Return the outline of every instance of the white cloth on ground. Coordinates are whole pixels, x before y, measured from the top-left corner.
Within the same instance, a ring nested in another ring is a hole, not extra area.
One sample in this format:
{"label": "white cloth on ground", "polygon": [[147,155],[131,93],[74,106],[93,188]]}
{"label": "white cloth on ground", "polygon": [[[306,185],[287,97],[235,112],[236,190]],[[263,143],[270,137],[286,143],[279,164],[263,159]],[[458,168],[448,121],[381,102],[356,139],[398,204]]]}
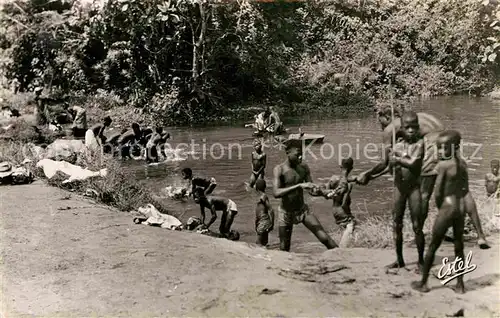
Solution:
{"label": "white cloth on ground", "polygon": [[141,224],[150,225],[154,225],[173,230],[180,228],[182,226],[182,222],[173,216],[167,214],[163,214],[158,211],[152,204],[148,204],[144,207],[139,207],[138,212],[148,217],[148,219]]}
{"label": "white cloth on ground", "polygon": [[48,159],[43,159],[36,164],[36,168],[42,168],[45,176],[49,179],[56,175],[57,172],[62,172],[70,177],[62,183],[66,183],[79,180],[83,180],[94,177],[105,177],[107,174],[107,169],[102,169],[96,172],[80,167],[64,161],[56,161]]}

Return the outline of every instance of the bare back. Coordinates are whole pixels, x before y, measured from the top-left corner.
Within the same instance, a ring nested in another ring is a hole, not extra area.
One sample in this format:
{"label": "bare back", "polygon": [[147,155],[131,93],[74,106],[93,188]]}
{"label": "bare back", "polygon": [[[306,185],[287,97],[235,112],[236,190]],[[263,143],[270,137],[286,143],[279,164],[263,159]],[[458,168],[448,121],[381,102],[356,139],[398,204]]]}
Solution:
{"label": "bare back", "polygon": [[227,198],[212,196],[208,196],[210,197],[207,197],[208,202],[214,207],[216,211],[226,211],[228,208],[229,201]]}
{"label": "bare back", "polygon": [[466,163],[463,159],[459,158],[455,158],[453,159],[440,161],[438,165],[438,171],[443,172],[442,188],[442,192],[444,198],[452,196],[458,199],[465,197],[469,191],[469,185],[467,167]]}

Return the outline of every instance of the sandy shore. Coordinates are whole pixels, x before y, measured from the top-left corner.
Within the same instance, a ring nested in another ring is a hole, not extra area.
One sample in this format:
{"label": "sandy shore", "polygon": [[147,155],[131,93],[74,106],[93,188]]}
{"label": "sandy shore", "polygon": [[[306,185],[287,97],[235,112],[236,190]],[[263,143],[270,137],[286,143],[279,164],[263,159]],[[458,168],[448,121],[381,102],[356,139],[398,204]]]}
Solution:
{"label": "sandy shore", "polygon": [[[290,254],[260,248],[249,244],[134,224],[129,214],[100,206],[84,198],[45,185],[39,181],[29,186],[0,186],[1,237],[1,311],[3,317],[35,316],[202,316],[223,317],[250,316],[287,317],[300,316],[443,317],[464,308],[466,317],[498,317],[500,313],[498,302],[500,291],[499,242],[497,238],[490,238],[494,246],[489,250],[480,250],[473,246],[466,246],[465,252],[473,251],[472,263],[478,268],[465,276],[467,294],[459,296],[432,276],[430,283],[432,290],[429,294],[421,294],[410,289],[410,282],[420,277],[413,272],[416,252],[413,246],[404,248],[409,270],[403,269],[391,274],[386,273],[383,266],[394,259],[393,250],[338,249],[317,254]],[[453,257],[452,246],[446,242],[438,253],[436,263],[441,263],[441,257]]]}

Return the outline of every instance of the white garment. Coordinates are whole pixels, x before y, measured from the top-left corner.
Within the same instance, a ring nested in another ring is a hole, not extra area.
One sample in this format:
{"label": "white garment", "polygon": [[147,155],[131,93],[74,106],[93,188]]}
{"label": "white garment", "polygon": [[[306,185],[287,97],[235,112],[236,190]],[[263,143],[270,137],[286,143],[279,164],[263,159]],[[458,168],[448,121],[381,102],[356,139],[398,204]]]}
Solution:
{"label": "white garment", "polygon": [[66,183],[78,180],[84,180],[93,177],[105,177],[107,174],[107,169],[102,169],[96,172],[86,169],[80,167],[64,161],[56,161],[49,159],[43,159],[36,164],[36,168],[42,168],[45,175],[48,179],[52,178],[59,171],[69,176],[69,178],[62,183]]}
{"label": "white garment", "polygon": [[95,151],[99,149],[100,145],[92,129],[88,129],[86,132],[85,137],[85,146],[90,150],[91,150]]}
{"label": "white garment", "polygon": [[259,114],[258,114],[255,120],[255,125],[257,130],[260,131],[264,131],[266,128],[266,121],[264,117],[264,112],[263,112]]}
{"label": "white garment", "polygon": [[235,212],[239,211],[237,209],[237,204],[236,206],[235,202],[230,199],[228,199],[229,203],[228,201],[228,209],[227,207],[228,212],[232,212],[231,211]]}
{"label": "white garment", "polygon": [[178,228],[182,226],[182,222],[173,216],[167,214],[163,214],[158,211],[152,204],[148,204],[144,207],[139,207],[138,212],[145,215],[145,216],[149,216],[147,220],[141,223],[147,225],[159,225],[163,228],[171,229],[173,230]]}

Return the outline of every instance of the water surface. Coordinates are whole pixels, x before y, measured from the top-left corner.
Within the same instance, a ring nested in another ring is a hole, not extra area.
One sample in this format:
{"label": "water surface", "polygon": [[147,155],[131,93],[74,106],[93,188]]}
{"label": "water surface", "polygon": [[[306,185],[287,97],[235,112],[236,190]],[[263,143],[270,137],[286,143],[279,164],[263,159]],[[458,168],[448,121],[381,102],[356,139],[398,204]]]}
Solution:
{"label": "water surface", "polygon": [[[239,125],[198,128],[169,128],[173,138],[171,142],[173,148],[181,143],[196,143],[197,159],[190,157],[185,161],[174,162],[146,168],[143,163],[128,164],[127,168],[135,171],[138,178],[153,192],[160,193],[167,185],[180,184],[180,170],[185,167],[192,167],[195,176],[215,177],[218,185],[213,195],[226,196],[236,202],[239,211],[232,228],[240,231],[242,241],[255,242],[254,221],[254,211],[256,196],[252,191],[248,192],[244,182],[248,181],[251,172],[250,155],[252,151],[252,130]],[[414,106],[415,110],[428,112],[440,118],[447,128],[457,129],[461,132],[465,143],[464,152],[465,156],[473,156],[469,162],[471,186],[482,188],[485,173],[489,171],[489,163],[491,159],[500,157],[500,104],[483,98],[451,97],[417,102]],[[306,119],[296,118],[288,120],[287,127],[296,132],[299,126],[307,133],[325,134],[325,144],[312,146],[303,159],[310,165],[313,181],[320,182],[339,172],[339,158],[350,155],[355,159],[353,175],[373,166],[376,162],[377,151],[363,151],[368,143],[380,144],[381,138],[380,127],[372,113],[362,118],[345,118]],[[393,192],[390,176],[384,176],[365,186],[355,186],[352,195],[352,209],[355,216],[361,219],[368,214],[383,215],[390,213]],[[312,210],[327,230],[336,228],[331,211],[331,201],[307,196],[307,200]],[[285,160],[284,151],[273,147],[272,143],[267,143],[264,149],[268,156],[266,175],[269,194],[275,207],[280,203],[271,196],[272,169],[275,165]],[[191,200],[185,203],[168,200],[171,209],[181,216],[181,220],[185,221],[191,216],[199,216],[199,207]],[[316,238],[301,224],[294,228],[292,243],[292,250],[300,251],[300,246],[306,245],[310,242],[316,242]],[[270,235],[270,244],[278,243],[277,230]],[[220,217],[212,227],[218,229]],[[351,144],[352,154],[347,146],[339,146],[343,144]],[[242,152],[239,157],[238,144]]]}

